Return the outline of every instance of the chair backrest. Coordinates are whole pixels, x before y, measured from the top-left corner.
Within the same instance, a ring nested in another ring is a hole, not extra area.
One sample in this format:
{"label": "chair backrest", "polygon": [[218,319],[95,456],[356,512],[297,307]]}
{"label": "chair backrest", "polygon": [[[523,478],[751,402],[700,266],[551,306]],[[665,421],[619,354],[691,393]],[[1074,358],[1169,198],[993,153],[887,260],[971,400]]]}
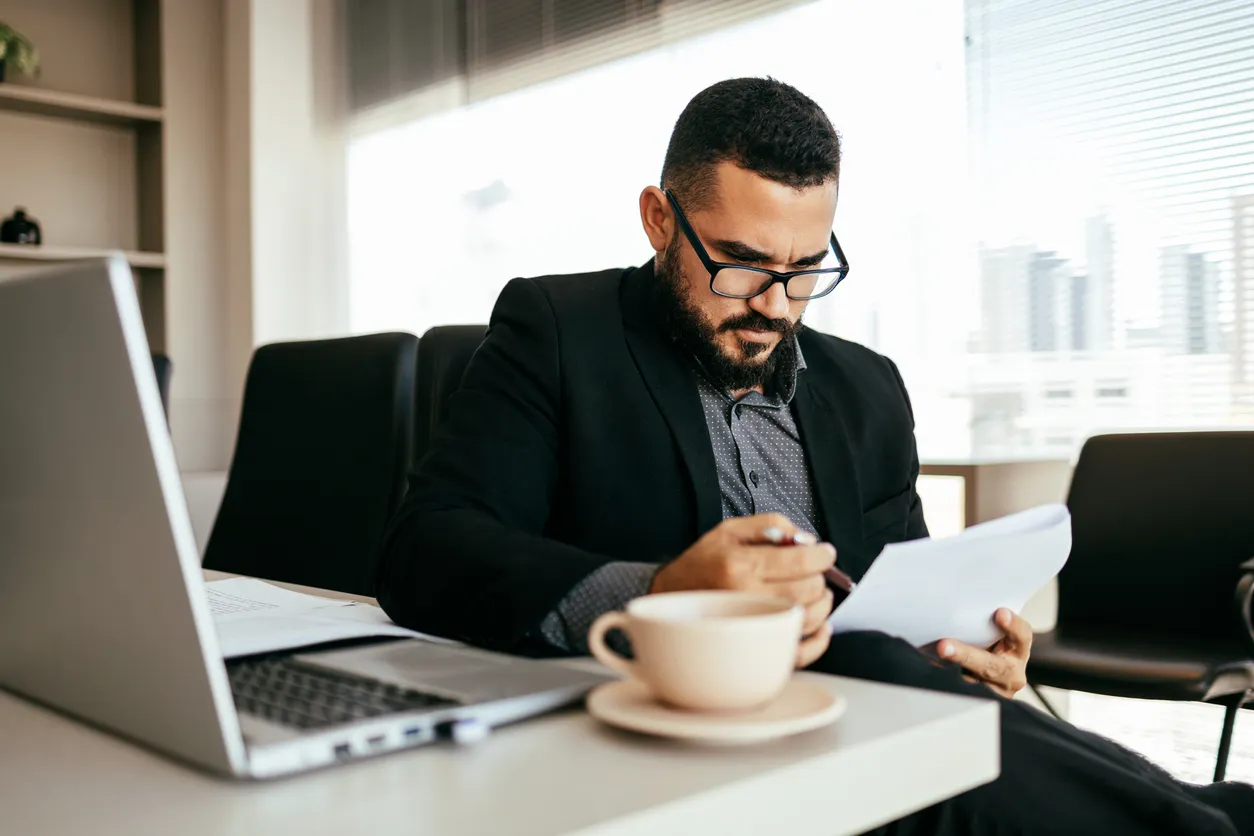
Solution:
{"label": "chair backrest", "polygon": [[171,360],[165,354],[153,353],[151,357],[163,407],[168,421],[171,379],[173,369]]}
{"label": "chair backrest", "polygon": [[484,339],[487,329],[486,325],[433,326],[422,337],[418,357],[415,390],[415,423],[414,456],[416,461],[425,454],[436,429],[446,413],[448,398],[460,385],[469,361]]}
{"label": "chair backrest", "polygon": [[1073,521],[1073,551],[1059,578],[1059,630],[1074,626],[1116,627],[1139,631],[1234,639],[1239,636],[1233,603],[1239,563],[1254,556],[1254,432],[1099,435],[1085,443],[1074,473],[1068,501]]}
{"label": "chair backrest", "polygon": [[418,339],[411,334],[392,333],[329,340],[272,344],[255,351],[247,378],[238,438],[225,492],[206,550],[204,567],[357,594],[373,595],[375,567],[385,528],[403,495],[406,470],[412,457],[414,380]]}

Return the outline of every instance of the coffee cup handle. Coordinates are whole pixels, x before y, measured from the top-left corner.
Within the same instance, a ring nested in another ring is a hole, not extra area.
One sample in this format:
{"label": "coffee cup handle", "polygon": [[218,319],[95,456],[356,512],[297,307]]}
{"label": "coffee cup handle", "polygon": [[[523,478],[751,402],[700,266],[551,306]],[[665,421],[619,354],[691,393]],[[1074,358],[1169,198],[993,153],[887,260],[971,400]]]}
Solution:
{"label": "coffee cup handle", "polygon": [[609,630],[616,628],[625,629],[628,622],[626,613],[619,611],[612,611],[602,615],[594,622],[589,631],[588,640],[588,646],[593,656],[599,661],[609,667],[631,676],[635,674],[635,664],[609,648],[605,641],[605,637]]}

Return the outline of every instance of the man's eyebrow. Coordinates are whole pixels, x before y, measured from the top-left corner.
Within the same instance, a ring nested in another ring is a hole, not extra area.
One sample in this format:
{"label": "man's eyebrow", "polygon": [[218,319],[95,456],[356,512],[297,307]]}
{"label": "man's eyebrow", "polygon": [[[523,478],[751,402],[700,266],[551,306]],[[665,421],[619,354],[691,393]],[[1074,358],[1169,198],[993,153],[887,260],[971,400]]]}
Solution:
{"label": "man's eyebrow", "polygon": [[[732,240],[714,240],[713,244],[718,250],[738,262],[754,265],[773,262],[772,256],[740,241]],[[828,248],[823,251],[797,259],[790,266],[804,269],[821,263],[828,256]]]}

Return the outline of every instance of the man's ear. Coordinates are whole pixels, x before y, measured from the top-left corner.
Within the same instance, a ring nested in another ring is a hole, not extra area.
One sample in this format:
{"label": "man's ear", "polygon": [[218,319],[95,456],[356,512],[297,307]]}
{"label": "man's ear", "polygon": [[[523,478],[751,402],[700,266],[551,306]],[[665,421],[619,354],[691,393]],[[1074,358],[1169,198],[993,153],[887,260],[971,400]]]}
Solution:
{"label": "man's ear", "polygon": [[642,225],[652,247],[658,255],[664,252],[673,236],[675,220],[669,202],[661,189],[655,186],[648,186],[640,193],[639,204]]}

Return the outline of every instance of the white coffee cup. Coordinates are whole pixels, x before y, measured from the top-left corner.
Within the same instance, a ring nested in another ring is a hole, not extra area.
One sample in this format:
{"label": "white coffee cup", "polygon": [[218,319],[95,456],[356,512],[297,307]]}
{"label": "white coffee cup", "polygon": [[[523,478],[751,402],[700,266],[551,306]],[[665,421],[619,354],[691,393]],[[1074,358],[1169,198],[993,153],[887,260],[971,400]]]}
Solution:
{"label": "white coffee cup", "polygon": [[[684,709],[715,711],[743,710],[766,704],[781,693],[793,671],[803,623],[803,611],[787,599],[760,594],[726,591],[698,591],[647,595],[630,601],[625,611],[606,612],[590,628],[588,643],[592,654],[603,663],[645,683],[659,700]],[[629,637],[636,661],[630,661],[611,650],[605,643],[605,633],[614,628],[622,629]]]}

